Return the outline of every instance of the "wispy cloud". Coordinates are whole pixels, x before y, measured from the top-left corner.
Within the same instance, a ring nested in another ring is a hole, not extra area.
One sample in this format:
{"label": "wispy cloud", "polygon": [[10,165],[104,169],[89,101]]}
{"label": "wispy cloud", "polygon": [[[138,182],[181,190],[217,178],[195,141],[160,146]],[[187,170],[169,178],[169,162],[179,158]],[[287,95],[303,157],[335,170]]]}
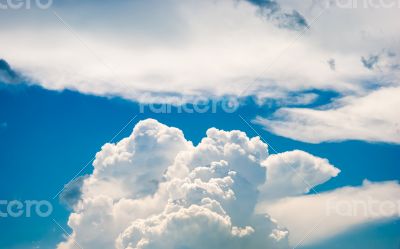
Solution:
{"label": "wispy cloud", "polygon": [[[258,210],[264,212],[268,212],[290,230],[291,234],[290,238],[291,244],[295,245],[301,242],[301,245],[309,245],[334,236],[357,228],[357,226],[385,220],[397,220],[400,216],[400,202],[398,201],[400,197],[400,185],[397,181],[379,182],[373,182],[366,181],[360,186],[344,187],[316,195],[310,195],[283,199],[277,202],[266,202],[259,205]],[[322,223],[316,229],[311,229],[320,222]],[[306,237],[305,231],[311,231]]]}
{"label": "wispy cloud", "polygon": [[317,143],[327,141],[354,140],[361,140],[377,142],[400,143],[400,117],[396,108],[392,107],[400,105],[400,88],[397,87],[379,89],[365,96],[357,97],[349,97],[338,100],[323,109],[293,108],[284,108],[280,109],[269,118],[258,117],[255,122],[261,125],[266,129],[279,135],[306,142]]}

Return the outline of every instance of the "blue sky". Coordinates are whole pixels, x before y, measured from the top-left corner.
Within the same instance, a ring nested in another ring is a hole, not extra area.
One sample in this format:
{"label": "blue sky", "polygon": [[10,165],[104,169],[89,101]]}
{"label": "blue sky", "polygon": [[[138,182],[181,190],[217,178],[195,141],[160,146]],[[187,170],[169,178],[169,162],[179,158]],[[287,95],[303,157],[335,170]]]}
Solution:
{"label": "blue sky", "polygon": [[[1,196],[8,199],[51,199],[54,205],[54,212],[50,218],[16,219],[2,219],[0,225],[4,236],[1,242],[0,248],[29,248],[33,245],[40,245],[44,248],[51,248],[62,239],[62,231],[52,222],[51,217],[66,226],[69,211],[60,203],[58,198],[52,199],[55,194],[65,185],[100,148],[105,143],[135,115],[139,112],[138,104],[117,98],[111,99],[80,94],[72,91],[48,91],[36,86],[2,84],[0,92],[2,109],[0,113],[1,121],[7,123],[7,127],[2,129],[0,144],[2,153]],[[325,191],[348,185],[360,185],[363,179],[374,181],[399,180],[398,162],[400,158],[400,146],[377,143],[370,143],[351,141],[336,143],[307,144],[276,136],[263,130],[259,125],[254,127],[275,148],[280,151],[299,149],[327,159],[342,170],[339,176],[316,188],[317,191]],[[178,127],[184,131],[186,138],[197,144],[210,126],[227,130],[238,129],[244,131],[250,136],[257,136],[237,115],[241,115],[250,119],[257,113],[257,108],[266,109],[250,103],[236,113],[228,114],[223,112],[200,114],[162,114],[142,113],[115,139],[118,140],[129,135],[134,125],[140,120],[148,118],[155,118],[168,125]],[[340,235],[318,245],[304,248],[358,248],[362,242],[364,248],[397,248],[399,237],[398,232],[400,225],[396,219],[385,222],[368,224],[355,229],[350,235]],[[92,168],[88,167],[81,175],[91,173]]]}
{"label": "blue sky", "polygon": [[[32,6],[5,4],[0,5],[0,129],[0,229],[2,236],[0,248],[22,249],[27,248],[88,249],[97,248],[184,249],[215,248],[300,248],[304,249],[325,248],[400,248],[400,212],[400,116],[396,106],[400,106],[400,33],[399,4],[395,2],[374,4],[355,0],[351,6],[342,1],[241,0],[213,1],[122,1],[57,1],[44,7],[35,2]],[[8,209],[13,201],[23,203],[28,200],[49,201],[53,209],[49,216],[9,217],[18,207]],[[215,106],[204,112],[187,110]],[[167,113],[156,112],[162,107],[172,107]],[[234,109],[227,112],[226,103],[234,104]]]}

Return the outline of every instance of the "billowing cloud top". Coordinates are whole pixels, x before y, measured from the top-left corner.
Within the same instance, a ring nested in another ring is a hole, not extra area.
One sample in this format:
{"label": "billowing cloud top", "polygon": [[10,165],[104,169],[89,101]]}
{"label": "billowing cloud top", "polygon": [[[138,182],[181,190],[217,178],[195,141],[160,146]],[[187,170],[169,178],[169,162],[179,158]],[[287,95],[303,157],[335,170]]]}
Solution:
{"label": "billowing cloud top", "polygon": [[[79,201],[75,203],[68,224],[73,230],[72,236],[66,241],[59,244],[58,249],[74,248],[76,242],[84,248],[144,248],[189,248],[194,249],[199,248],[284,248],[288,247],[288,231],[280,226],[264,212],[254,212],[258,202],[281,197],[299,195],[309,191],[308,187],[294,175],[291,167],[295,167],[313,186],[322,183],[337,175],[339,171],[326,160],[301,151],[295,151],[269,156],[267,146],[258,137],[248,138],[245,133],[238,131],[228,132],[212,128],[207,131],[207,136],[196,146],[185,139],[181,130],[160,124],[156,120],[148,119],[138,123],[130,136],[115,144],[105,144],[95,157],[93,173],[83,179]],[[288,188],[281,189],[283,178]]]}

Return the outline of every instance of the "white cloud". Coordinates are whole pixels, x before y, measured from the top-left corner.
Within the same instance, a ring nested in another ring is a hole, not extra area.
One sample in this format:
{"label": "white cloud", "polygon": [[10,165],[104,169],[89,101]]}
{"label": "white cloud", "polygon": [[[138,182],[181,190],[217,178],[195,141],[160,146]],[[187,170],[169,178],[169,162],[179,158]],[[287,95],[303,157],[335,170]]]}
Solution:
{"label": "white cloud", "polygon": [[224,245],[234,248],[261,248],[267,246],[275,248],[286,248],[288,232],[280,227],[267,215],[253,213],[258,199],[258,187],[265,182],[265,168],[260,164],[268,157],[267,146],[257,138],[249,139],[244,133],[237,131],[226,132],[215,129],[208,129],[206,137],[196,146],[185,140],[181,131],[161,124],[154,120],[146,120],[138,123],[134,129],[132,135],[115,144],[106,144],[96,156],[93,173],[84,179],[80,201],[74,205],[68,224],[73,230],[72,237],[58,245],[59,249],[74,248],[74,239],[84,248],[219,248]]}
{"label": "white cloud", "polygon": [[365,96],[357,97],[348,97],[337,100],[325,108],[320,110],[304,108],[283,108],[274,113],[271,118],[265,118],[257,117],[256,122],[262,125],[268,130],[279,135],[302,141],[313,143],[317,143],[325,141],[347,140],[349,139],[379,142],[400,143],[400,115],[395,107],[400,105],[400,87],[392,87],[377,90]]}
{"label": "white cloud", "polygon": [[300,195],[308,193],[316,186],[321,184],[338,175],[340,170],[329,164],[328,160],[314,156],[303,151],[295,150],[296,151],[285,152],[269,156],[263,163],[266,168],[266,182],[260,189],[262,195],[262,199],[267,200],[279,199],[283,197]]}
{"label": "white cloud", "polygon": [[274,203],[270,203],[266,202],[259,205],[257,209],[263,212],[268,212],[281,224],[287,227],[290,232],[290,242],[293,246],[302,241],[302,245],[308,245],[355,228],[360,225],[380,220],[400,218],[400,185],[396,182],[389,182],[373,183],[365,181],[362,186],[354,187],[345,187],[316,195],[309,195],[297,197],[290,197]]}
{"label": "white cloud", "polygon": [[95,197],[102,194],[118,199],[122,197],[132,198],[136,198],[153,194],[158,189],[158,184],[162,179],[165,172],[170,165],[172,165],[179,151],[190,149],[193,145],[185,139],[182,131],[175,128],[171,128],[153,121],[154,120],[145,120],[135,127],[131,136],[122,140],[116,144],[105,144],[100,152],[96,153],[96,158],[93,164],[94,166],[93,176],[86,180],[83,188],[85,197]]}
{"label": "white cloud", "polygon": [[[271,1],[260,1],[271,7],[261,8],[244,0],[223,0],[189,1],[168,0],[139,2],[77,1],[55,2],[51,10],[34,10],[2,11],[0,26],[2,33],[0,57],[6,59],[13,67],[34,81],[49,89],[75,89],[82,92],[100,95],[116,95],[142,102],[173,102],[194,101],[196,96],[211,98],[227,95],[256,95],[261,104],[266,99],[279,99],[278,105],[297,104],[301,105],[311,103],[317,99],[315,94],[291,95],[309,89],[331,90],[339,92],[344,98],[326,111],[310,109],[281,109],[277,114],[278,122],[265,122],[267,128],[277,134],[309,142],[316,142],[347,139],[356,139],[372,141],[399,142],[397,119],[391,116],[376,114],[374,106],[370,112],[364,111],[360,114],[353,112],[362,96],[376,96],[374,88],[399,87],[400,70],[399,57],[400,21],[397,8],[369,7],[343,8],[333,5],[324,10],[330,0],[278,1],[278,6]],[[296,15],[291,13],[300,13],[310,26],[302,36],[298,31],[278,27],[286,25],[285,16],[292,22]],[[52,13],[53,9],[72,28],[69,28]],[[391,99],[383,99],[382,104],[385,108],[393,103]],[[308,125],[323,131],[312,133]],[[277,6],[278,10],[271,16],[271,11]],[[378,119],[363,115],[377,115]],[[281,117],[290,119],[282,123]]]}
{"label": "white cloud", "polygon": [[[367,184],[360,188],[346,188],[315,196],[292,197],[307,193],[310,189],[304,185],[304,181],[313,186],[323,183],[338,174],[339,170],[325,160],[297,150],[269,156],[267,146],[258,137],[248,138],[245,133],[238,131],[228,132],[212,128],[207,131],[207,136],[196,146],[185,139],[182,131],[159,123],[155,120],[149,119],[138,123],[130,136],[115,144],[106,144],[96,156],[93,173],[84,178],[80,195],[74,194],[72,212],[67,223],[72,230],[72,236],[59,244],[57,249],[66,249],[75,248],[76,242],[86,249],[97,248],[139,249],[152,248],[219,248],[223,247],[236,248],[289,248],[289,240],[297,240],[305,228],[300,226],[310,224],[303,219],[320,214],[323,201],[336,199],[376,197],[379,202],[393,199],[393,194],[398,187],[396,183]],[[322,238],[341,231],[345,228],[364,222],[368,219],[355,219],[342,227],[335,222],[327,223],[323,234],[318,232],[316,236]],[[309,213],[302,204],[314,205]],[[293,209],[302,207],[301,212]],[[278,210],[288,210],[284,214]],[[373,219],[381,219],[380,215]],[[287,226],[288,230],[279,224]]]}
{"label": "white cloud", "polygon": [[[246,1],[177,1],[171,0],[160,3],[152,1],[140,2],[123,1],[119,2],[96,1],[95,5],[87,2],[73,2],[56,3],[53,7],[78,35],[79,39],[66,28],[51,11],[30,10],[6,11],[0,18],[0,26],[2,33],[0,57],[5,58],[12,65],[44,86],[51,89],[73,88],[83,92],[104,95],[119,95],[126,98],[152,102],[156,98],[169,99],[167,93],[182,94],[187,97],[193,95],[210,95],[239,94],[257,77],[257,83],[246,94],[264,94],[270,92],[286,92],[308,89],[332,89],[347,93],[364,89],[363,82],[379,79],[379,85],[393,84],[394,71],[369,70],[362,65],[361,58],[378,53],[383,49],[388,49],[398,54],[396,43],[400,31],[399,17],[396,9],[373,8],[369,9],[342,9],[333,7],[325,12],[316,22],[311,22],[322,10],[312,1],[281,1],[284,14],[298,10],[312,26],[301,39],[293,43],[299,34],[295,31],[279,28],[259,12],[258,7]],[[334,57],[337,70],[332,71],[326,61]]]}
{"label": "white cloud", "polygon": [[[251,245],[255,230],[249,226],[243,228],[233,227],[229,215],[226,215],[219,203],[208,199],[203,199],[201,205],[192,205],[186,208],[173,205],[165,207],[167,211],[157,216],[154,216],[148,219],[136,221],[121,234],[117,240],[117,244],[116,248],[120,249],[127,248],[146,248],[159,249],[164,248],[168,249],[183,248],[199,249],[202,248],[219,248],[222,246],[229,248],[243,248]],[[256,246],[262,246],[256,242],[255,242]],[[266,236],[265,241],[270,240]]]}

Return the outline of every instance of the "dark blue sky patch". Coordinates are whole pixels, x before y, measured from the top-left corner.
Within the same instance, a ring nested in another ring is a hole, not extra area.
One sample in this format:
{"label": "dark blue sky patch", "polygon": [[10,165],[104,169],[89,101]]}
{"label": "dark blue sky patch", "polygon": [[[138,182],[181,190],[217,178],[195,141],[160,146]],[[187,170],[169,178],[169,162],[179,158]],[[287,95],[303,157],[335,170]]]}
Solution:
{"label": "dark blue sky patch", "polygon": [[262,8],[266,11],[267,11],[271,14],[275,13],[281,10],[280,6],[276,1],[270,0],[246,0],[249,2]]}
{"label": "dark blue sky patch", "polygon": [[259,7],[262,14],[267,17],[267,19],[273,22],[280,28],[288,29],[292,30],[301,31],[310,27],[305,17],[296,10],[292,10],[291,12],[285,12],[277,2],[272,0],[246,0],[249,2]]}
{"label": "dark blue sky patch", "polygon": [[364,56],[361,57],[361,61],[364,67],[365,67],[370,70],[374,69],[374,68],[379,61],[379,56],[377,55],[369,55],[368,57],[364,57]]}
{"label": "dark blue sky patch", "polygon": [[6,60],[2,59],[0,59],[0,83],[21,83],[25,81],[25,78],[18,72],[13,69]]}
{"label": "dark blue sky patch", "polygon": [[71,181],[65,185],[63,190],[60,194],[59,196],[60,202],[66,206],[68,208],[72,210],[72,209],[76,203],[77,204],[80,199],[82,194],[81,189],[82,186],[87,176],[85,175],[83,176],[79,176]]}
{"label": "dark blue sky patch", "polygon": [[10,66],[5,60],[1,59],[0,60],[0,82],[9,82],[13,80],[18,77],[17,74]]}

